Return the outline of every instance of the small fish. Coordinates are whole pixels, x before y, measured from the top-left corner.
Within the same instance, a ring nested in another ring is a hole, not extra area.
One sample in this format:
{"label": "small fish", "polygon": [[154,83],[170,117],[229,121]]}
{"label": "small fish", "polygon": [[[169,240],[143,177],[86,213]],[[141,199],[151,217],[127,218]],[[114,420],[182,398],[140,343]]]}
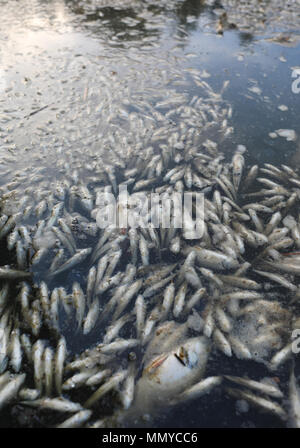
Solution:
{"label": "small fish", "polygon": [[54,355],[53,350],[49,347],[47,347],[44,352],[43,355],[44,368],[45,388],[45,393],[47,396],[51,396],[53,381],[53,363]]}
{"label": "small fish", "polygon": [[124,384],[123,388],[120,392],[120,398],[122,405],[123,409],[129,409],[132,403],[134,398],[135,386],[135,377],[136,373],[133,367],[129,369],[130,371],[124,382]]}
{"label": "small fish", "polygon": [[186,282],[184,282],[182,286],[180,288],[174,300],[173,315],[176,317],[178,317],[181,313],[183,309],[185,304],[185,300],[187,289],[188,287]]}
{"label": "small fish", "polygon": [[187,255],[192,251],[196,253],[197,261],[200,266],[212,269],[222,270],[233,269],[238,267],[238,261],[229,256],[217,251],[213,251],[201,248],[197,246],[191,247],[186,247],[183,253]]}
{"label": "small fish", "polygon": [[60,229],[55,226],[52,226],[52,231],[57,237],[60,241],[63,246],[67,249],[73,257],[76,252],[76,246],[74,246],[68,234],[64,234]]}
{"label": "small fish", "polygon": [[253,280],[244,277],[240,277],[236,275],[232,276],[233,275],[223,275],[219,274],[218,276],[223,282],[228,284],[234,287],[246,289],[252,289],[257,290],[262,288],[261,284],[258,283]]}
{"label": "small fish", "polygon": [[215,309],[215,314],[216,320],[219,324],[220,327],[223,332],[230,333],[232,329],[232,325],[231,320],[227,315],[223,309],[219,306],[218,305]]}
{"label": "small fish", "polygon": [[233,157],[232,161],[233,175],[233,184],[236,191],[238,191],[238,190],[240,183],[243,169],[245,161],[241,151],[237,150]]}
{"label": "small fish", "polygon": [[[50,276],[48,277],[52,277],[56,276],[61,273],[73,268],[84,261],[87,257],[92,252],[92,248],[88,248],[80,250],[61,266],[56,270],[48,275]],[[0,274],[0,279],[1,277],[1,272]]]}
{"label": "small fish", "polygon": [[235,300],[250,300],[263,299],[263,294],[253,291],[244,290],[242,291],[238,291],[225,294],[224,294],[219,297],[220,301],[226,301],[234,299]]}
{"label": "small fish", "polygon": [[120,338],[116,339],[115,340],[115,341],[108,344],[100,344],[98,347],[98,351],[104,354],[110,354],[123,351],[129,348],[136,347],[134,346],[139,345],[139,340],[135,339],[127,339],[127,340]]}
{"label": "small fish", "polygon": [[[238,359],[252,359],[252,356],[250,351],[247,346],[236,337],[235,337],[231,334],[228,335],[228,340],[231,346],[233,352]],[[238,311],[232,314],[238,315]]]}
{"label": "small fish", "polygon": [[92,414],[92,411],[88,410],[83,410],[78,412],[73,416],[67,419],[62,423],[56,426],[56,428],[78,428],[83,426],[90,418]]}
{"label": "small fish", "polygon": [[292,348],[292,343],[289,343],[282,349],[275,354],[270,361],[269,367],[272,370],[276,369],[285,362],[291,357],[293,353]]}
{"label": "small fish", "polygon": [[95,298],[91,305],[90,305],[88,313],[84,321],[83,328],[83,334],[88,334],[94,328],[96,323],[99,316],[100,310],[99,302],[98,298]]}
{"label": "small fish", "polygon": [[111,375],[111,371],[110,369],[106,369],[104,370],[103,370],[94,374],[88,378],[85,384],[86,384],[86,386],[92,387],[102,383],[105,378]]}
{"label": "small fish", "polygon": [[250,403],[275,415],[281,419],[285,421],[287,417],[287,415],[283,408],[276,403],[272,401],[255,395],[250,392],[231,388],[226,388],[226,391],[231,395],[239,399],[243,399]]}
{"label": "small fish", "polygon": [[20,371],[22,362],[22,354],[23,356],[22,349],[20,339],[20,332],[19,328],[15,328],[11,333],[10,350],[10,364],[14,371],[17,373]]}
{"label": "small fish", "polygon": [[163,300],[163,302],[161,306],[161,314],[160,319],[163,320],[168,314],[172,306],[174,298],[175,291],[175,287],[173,282],[171,282],[167,287],[165,290]]}
{"label": "small fish", "polygon": [[140,236],[139,243],[139,247],[143,265],[145,266],[149,265],[149,252],[148,245],[145,239],[141,234]]}
{"label": "small fish", "polygon": [[112,389],[119,385],[126,377],[128,372],[125,370],[121,370],[123,371],[118,372],[114,375],[105,383],[96,390],[92,395],[84,404],[84,408],[89,408],[93,406],[103,395],[107,393]]}
{"label": "small fish", "polygon": [[27,279],[31,278],[32,274],[33,273],[17,270],[11,269],[8,267],[0,267],[0,280],[15,281]]}
{"label": "small fish", "polygon": [[137,333],[137,337],[140,338],[142,334],[142,332],[144,328],[145,318],[146,306],[145,301],[143,295],[139,294],[137,298],[135,304],[136,324]]}
{"label": "small fish", "polygon": [[43,364],[42,359],[44,348],[44,342],[41,340],[37,340],[35,344],[32,347],[32,356],[34,367],[34,380],[36,389],[42,392],[43,386]]}
{"label": "small fish", "polygon": [[114,339],[115,339],[121,329],[129,320],[129,314],[122,314],[124,315],[108,327],[105,335],[103,339],[104,344],[108,344],[110,342]]}
{"label": "small fish", "polygon": [[254,269],[253,271],[260,275],[269,279],[292,291],[296,291],[297,290],[297,286],[287,280],[282,276],[281,276],[278,274],[262,271]]}
{"label": "small fish", "polygon": [[210,338],[212,334],[215,327],[215,322],[213,314],[213,307],[211,303],[206,307],[205,312],[205,316],[203,332],[206,337],[209,338]]}
{"label": "small fish", "polygon": [[78,282],[74,282],[72,289],[72,293],[73,301],[75,307],[76,313],[76,317],[78,328],[77,326],[78,330],[81,327],[83,320],[85,309],[85,295]]}
{"label": "small fish", "polygon": [[63,261],[65,257],[65,253],[63,248],[61,248],[60,250],[59,248],[53,259],[49,268],[49,272],[52,273],[58,269],[63,263]]}
{"label": "small fish", "polygon": [[37,400],[29,401],[23,401],[19,403],[29,406],[45,409],[51,410],[64,413],[64,412],[68,412],[72,413],[77,412],[83,410],[83,408],[80,403],[75,403],[66,399],[62,398],[42,398]]}
{"label": "small fish", "polygon": [[66,343],[66,342],[63,336],[59,341],[57,347],[54,363],[54,368],[55,382],[56,390],[58,394],[61,394],[62,390],[62,381],[65,361],[67,352]]}
{"label": "small fish", "polygon": [[234,376],[225,375],[224,377],[230,381],[242,386],[247,387],[249,388],[270,396],[276,398],[281,398],[285,395],[279,390],[279,388],[272,385],[264,382],[260,382],[245,378]]}
{"label": "small fish", "polygon": [[62,388],[64,390],[72,390],[77,388],[85,384],[88,379],[96,373],[96,369],[88,369],[74,375],[63,383]]}
{"label": "small fish", "polygon": [[206,292],[206,288],[201,288],[197,290],[186,303],[186,304],[184,308],[184,313],[187,314],[191,311],[193,307],[195,307],[198,302],[202,299]]}
{"label": "small fish", "polygon": [[222,332],[218,329],[216,328],[213,333],[213,337],[216,344],[219,349],[226,355],[230,357],[232,356],[232,352],[230,343],[229,342]]}
{"label": "small fish", "polygon": [[0,393],[0,410],[4,408],[4,406],[14,399],[17,395],[26,378],[26,374],[25,373],[16,376],[8,382],[1,388]]}
{"label": "small fish", "polygon": [[290,408],[289,412],[290,426],[293,428],[300,428],[300,395],[299,390],[297,386],[294,371],[294,364],[291,373],[289,383],[289,395],[290,403],[289,401]]}
{"label": "small fish", "polygon": [[223,380],[221,376],[211,376],[197,383],[193,386],[187,389],[177,397],[175,399],[172,403],[176,403],[193,399],[197,399],[205,394],[209,393],[212,389],[221,384]]}

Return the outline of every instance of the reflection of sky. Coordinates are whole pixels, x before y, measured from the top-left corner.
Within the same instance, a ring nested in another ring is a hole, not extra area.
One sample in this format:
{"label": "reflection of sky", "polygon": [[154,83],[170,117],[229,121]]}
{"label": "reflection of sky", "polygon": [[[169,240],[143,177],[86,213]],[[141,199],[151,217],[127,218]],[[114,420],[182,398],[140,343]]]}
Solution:
{"label": "reflection of sky", "polygon": [[[70,18],[66,7],[63,2],[59,1],[50,2],[51,4],[40,6],[38,2],[31,0],[21,4],[12,1],[0,6],[2,11],[1,15],[0,32],[0,59],[2,68],[5,72],[6,83],[9,85],[12,78],[18,77],[18,75],[27,76],[38,71],[42,68],[42,59],[41,55],[43,51],[55,52],[59,51],[62,46],[68,44],[65,40],[62,44],[57,33],[58,29],[62,31],[70,31]],[[70,43],[74,43],[74,36],[70,36]]]}
{"label": "reflection of sky", "polygon": [[[70,26],[71,18],[67,8],[63,2],[59,0],[55,0],[48,2],[39,2],[36,0],[27,0],[21,3],[20,2],[11,0],[10,2],[0,2],[0,6],[2,11],[1,18],[1,27],[5,36],[12,38],[13,35],[19,32],[22,28],[27,30],[29,35],[29,30],[47,29],[48,30],[55,27],[57,29],[62,29]],[[5,25],[9,23],[14,26],[6,27]]]}
{"label": "reflection of sky", "polygon": [[[224,80],[230,80],[229,86],[224,97],[233,105],[233,125],[236,130],[236,138],[241,140],[259,160],[285,160],[295,148],[295,143],[288,143],[282,138],[273,140],[267,135],[274,130],[282,128],[293,129],[300,135],[299,117],[300,107],[300,97],[292,92],[292,68],[299,65],[300,51],[300,44],[295,48],[284,47],[264,40],[255,40],[246,46],[242,46],[238,32],[225,32],[223,37],[219,38],[211,34],[194,31],[190,35],[185,46],[186,53],[194,53],[198,56],[189,60],[189,64],[200,70],[204,69],[210,74],[209,83],[220,88]],[[277,107],[283,104],[288,107],[288,112],[282,112]],[[261,89],[256,91],[253,87]]]}
{"label": "reflection of sky", "polygon": [[[148,82],[143,80],[142,71],[148,69],[148,60],[156,61],[158,70],[153,70],[153,86],[156,77],[168,77],[168,70],[174,70],[181,74],[183,68],[194,68],[209,75],[207,81],[219,90],[226,79],[231,80],[224,97],[233,104],[233,118],[237,142],[247,143],[247,147],[263,157],[273,157],[283,152],[277,148],[283,148],[288,152],[296,146],[293,142],[288,144],[282,139],[271,140],[267,134],[275,129],[292,127],[299,133],[298,115],[299,109],[299,97],[291,92],[291,67],[299,66],[299,48],[287,48],[237,32],[225,32],[223,36],[216,35],[213,21],[215,16],[196,2],[171,2],[168,11],[162,7],[163,13],[148,11],[147,7],[124,9],[115,13],[111,10],[94,8],[94,15],[74,14],[76,2],[69,4],[59,0],[41,3],[31,0],[21,5],[13,1],[0,6],[4,13],[0,26],[2,41],[0,48],[1,67],[0,88],[5,84],[18,90],[27,92],[27,103],[19,105],[26,115],[33,107],[42,106],[51,102],[51,97],[55,96],[63,102],[71,91],[75,79],[78,85],[92,82],[93,66],[106,67],[108,71],[118,71],[118,54],[125,55],[131,66],[123,65],[117,76],[134,80],[132,86],[140,89]],[[288,112],[280,112],[277,107],[282,104],[288,106]],[[191,95],[197,94],[193,87],[187,86]],[[250,91],[253,87],[261,89],[261,94]],[[88,68],[84,71],[80,70],[84,64]],[[132,17],[125,17],[129,10]],[[81,95],[85,86],[80,86]],[[283,56],[287,62],[280,61]],[[30,81],[24,83],[24,77]]]}

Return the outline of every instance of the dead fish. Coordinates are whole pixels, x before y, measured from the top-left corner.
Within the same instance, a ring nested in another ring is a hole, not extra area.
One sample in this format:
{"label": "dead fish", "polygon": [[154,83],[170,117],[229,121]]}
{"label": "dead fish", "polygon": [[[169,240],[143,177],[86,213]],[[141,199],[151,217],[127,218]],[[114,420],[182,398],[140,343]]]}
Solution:
{"label": "dead fish", "polygon": [[3,386],[0,390],[0,410],[4,408],[6,404],[7,404],[15,398],[24,382],[26,377],[25,373],[23,374],[17,375]]}
{"label": "dead fish", "polygon": [[56,426],[56,428],[75,428],[82,427],[90,418],[92,414],[92,411],[88,410],[82,410],[77,413],[73,416],[69,418],[62,423]]}
{"label": "dead fish", "polygon": [[80,263],[83,262],[92,251],[92,248],[88,248],[80,250],[61,266],[55,271],[49,274],[49,277],[53,277],[72,268],[76,266]]}
{"label": "dead fish", "polygon": [[189,247],[188,246],[184,249],[183,253],[187,255],[192,251],[196,253],[197,261],[201,266],[208,268],[220,270],[226,270],[233,269],[238,267],[238,261],[229,256],[219,252],[215,251],[208,250],[197,246]]}
{"label": "dead fish", "polygon": [[272,401],[258,396],[251,393],[247,391],[229,388],[226,388],[226,391],[231,395],[239,399],[243,399],[259,408],[264,410],[270,412],[278,417],[283,420],[286,420],[287,415],[283,408],[276,403]]}
{"label": "dead fish", "polygon": [[223,380],[221,376],[211,376],[197,383],[193,386],[189,388],[182,393],[171,402],[173,404],[193,399],[197,399],[205,394],[209,393],[212,389],[221,384]]}
{"label": "dead fish", "polygon": [[289,390],[290,408],[289,412],[290,426],[293,428],[300,428],[300,395],[299,390],[297,386],[294,371],[294,364],[291,373],[289,383]]}
{"label": "dead fish", "polygon": [[238,191],[239,186],[241,178],[244,165],[244,158],[242,154],[241,149],[238,148],[238,149],[234,156],[233,157],[232,161],[233,173],[233,183],[236,191]]}
{"label": "dead fish", "polygon": [[22,401],[21,404],[22,404],[43,409],[47,409],[55,411],[64,413],[65,412],[71,412],[69,413],[77,412],[83,410],[83,406],[79,403],[75,403],[69,400],[62,398],[42,398],[37,400],[29,401]]}
{"label": "dead fish", "polygon": [[67,351],[65,338],[63,336],[59,341],[57,347],[54,364],[55,380],[56,391],[60,394],[61,394],[62,388],[62,382],[64,367]]}
{"label": "dead fish", "polygon": [[27,279],[31,278],[32,274],[33,273],[28,272],[11,269],[8,267],[0,267],[0,280],[14,281]]}
{"label": "dead fish", "polygon": [[275,398],[281,398],[285,395],[279,390],[279,388],[265,382],[260,382],[245,378],[235,376],[231,376],[225,375],[224,377],[230,381],[242,386],[252,389]]}
{"label": "dead fish", "polygon": [[114,375],[105,383],[96,390],[92,395],[84,404],[84,408],[89,408],[93,406],[101,397],[112,389],[119,385],[126,377],[128,372],[123,370],[119,372],[118,372]]}

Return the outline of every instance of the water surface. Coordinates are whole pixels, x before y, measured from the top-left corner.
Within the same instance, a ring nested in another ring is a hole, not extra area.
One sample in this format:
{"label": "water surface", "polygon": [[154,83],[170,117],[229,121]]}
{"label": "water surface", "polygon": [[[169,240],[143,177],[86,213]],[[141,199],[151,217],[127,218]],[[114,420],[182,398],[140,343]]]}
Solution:
{"label": "water surface", "polygon": [[[34,185],[37,190],[47,181],[63,181],[66,167],[81,178],[92,175],[92,164],[100,155],[114,164],[114,150],[128,158],[133,147],[132,157],[143,153],[149,141],[145,127],[152,133],[164,125],[174,129],[179,123],[179,117],[171,110],[192,102],[194,97],[206,96],[205,87],[198,85],[203,80],[215,91],[222,94],[221,107],[232,108],[232,113],[226,126],[231,130],[224,136],[219,125],[211,128],[208,136],[216,141],[229,160],[239,143],[247,146],[247,163],[299,163],[299,132],[300,96],[292,92],[292,71],[300,65],[300,48],[297,28],[300,24],[298,4],[286,7],[280,20],[275,16],[284,4],[274,1],[273,13],[268,2],[253,1],[248,21],[243,9],[234,8],[236,2],[224,2],[230,24],[219,34],[217,28],[222,2],[184,0],[154,1],[71,1],[55,0],[47,2],[37,0],[11,1],[0,0],[1,16],[0,37],[0,184],[4,187],[11,184],[21,193],[27,186]],[[127,424],[160,427],[272,427],[283,426],[277,418],[250,410],[246,413],[238,412],[234,401],[217,391],[208,396],[152,417],[149,423],[131,422]],[[242,362],[215,355],[206,373],[214,375],[234,370],[236,375],[254,375],[262,378],[268,375],[267,370],[259,364]],[[293,129],[298,137],[293,141],[269,136],[277,129]],[[83,342],[76,339],[71,350],[81,351]],[[286,41],[275,42],[276,36],[286,36]],[[286,375],[283,371],[281,381],[286,382]]]}

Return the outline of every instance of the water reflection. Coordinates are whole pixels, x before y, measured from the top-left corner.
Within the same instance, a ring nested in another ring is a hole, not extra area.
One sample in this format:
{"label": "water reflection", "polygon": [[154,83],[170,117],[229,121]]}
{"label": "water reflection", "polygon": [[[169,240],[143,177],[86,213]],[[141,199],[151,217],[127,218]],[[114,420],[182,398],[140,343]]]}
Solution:
{"label": "water reflection", "polygon": [[[214,89],[220,89],[224,81],[231,77],[227,97],[234,106],[234,128],[239,129],[239,133],[234,139],[234,143],[241,139],[247,141],[254,154],[258,139],[265,143],[258,157],[282,156],[296,147],[291,144],[281,152],[276,149],[281,142],[268,139],[268,133],[279,127],[297,127],[294,114],[286,113],[280,115],[277,121],[285,120],[287,124],[280,123],[268,124],[268,132],[264,131],[265,124],[261,118],[270,110],[269,101],[274,101],[274,92],[267,92],[270,85],[276,83],[281,76],[288,80],[276,91],[292,108],[296,98],[290,91],[288,66],[297,65],[297,51],[264,45],[250,32],[225,30],[223,37],[216,34],[218,15],[213,12],[217,9],[224,11],[223,2],[211,3],[191,1],[158,2],[152,1],[142,3],[133,1],[114,3],[113,8],[109,2],[77,2],[53,0],[49,3],[34,1],[26,3],[23,9],[12,3],[4,5],[7,10],[1,25],[6,43],[1,49],[2,75],[2,91],[4,85],[8,88],[6,102],[14,112],[2,118],[2,123],[18,124],[17,129],[9,126],[1,136],[7,145],[33,145],[38,149],[40,136],[46,144],[50,143],[49,134],[64,142],[68,141],[72,132],[70,123],[80,116],[79,105],[88,86],[89,90],[86,100],[86,119],[90,122],[98,116],[101,85],[98,81],[104,74],[106,81],[121,78],[132,88],[131,75],[135,78],[135,90],[146,96],[144,87],[147,83],[157,88],[159,81],[174,76],[181,76],[183,69],[197,70],[207,76]],[[254,78],[265,93],[265,98],[248,92],[250,86],[247,78]],[[34,111],[46,106],[51,106],[25,123],[17,122]],[[274,66],[274,59],[285,53],[290,58],[286,65],[279,62]],[[241,134],[248,117],[257,120],[257,127],[245,125],[245,135]],[[51,123],[65,123],[69,130],[66,136],[62,126],[51,129]],[[183,82],[191,94],[195,94],[187,76]],[[101,127],[89,125],[95,135],[102,135]],[[47,123],[47,116],[50,127],[46,133],[40,130]],[[18,131],[18,125],[27,132],[28,138]],[[177,91],[181,90],[178,79]],[[247,96],[247,107],[243,100]],[[126,61],[132,64],[130,70]],[[57,100],[53,105],[53,95]],[[108,96],[116,95],[111,91]]]}
{"label": "water reflection", "polygon": [[93,32],[97,32],[104,28],[108,30],[115,36],[122,40],[144,39],[150,36],[159,36],[165,27],[161,19],[164,15],[166,20],[173,16],[179,27],[187,32],[197,29],[197,20],[202,13],[208,10],[205,1],[188,0],[184,1],[179,1],[173,2],[145,2],[141,3],[132,1],[108,6],[107,2],[98,3],[87,8],[80,6],[75,2],[65,1],[66,4],[74,14],[79,14],[83,25],[90,22],[99,22],[92,27]]}
{"label": "water reflection", "polygon": [[180,25],[185,25],[185,29],[188,31],[191,30],[195,30],[197,27],[197,19],[206,9],[205,0],[199,0],[201,1],[193,0],[187,0],[182,2],[177,5],[174,11],[177,17],[178,21]]}

